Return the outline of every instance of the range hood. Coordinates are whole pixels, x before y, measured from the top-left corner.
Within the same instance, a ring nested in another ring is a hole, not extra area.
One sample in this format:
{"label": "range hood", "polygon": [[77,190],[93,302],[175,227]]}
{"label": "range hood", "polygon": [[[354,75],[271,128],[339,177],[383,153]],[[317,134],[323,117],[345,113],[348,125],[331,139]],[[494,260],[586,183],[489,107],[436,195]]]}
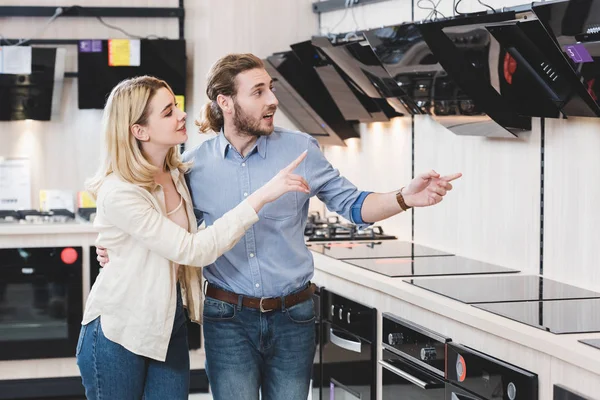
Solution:
{"label": "range hood", "polygon": [[[508,128],[527,128],[525,117],[542,117],[559,118],[563,116],[600,116],[600,109],[592,98],[555,40],[542,23],[531,10],[531,6],[525,6],[520,9],[501,13],[470,16],[420,25],[419,29],[433,53],[452,79],[473,99],[475,103],[495,121]],[[487,40],[487,57],[481,57],[481,51],[472,45]],[[463,35],[463,40],[456,40],[458,35]]]}
{"label": "range hood", "polygon": [[364,93],[371,98],[384,99],[400,114],[420,114],[421,112],[407,94],[390,75],[383,66],[367,42],[362,36],[349,39],[335,39],[333,43],[330,37],[312,37],[312,44],[324,54]]}
{"label": "range hood", "polygon": [[383,99],[375,99],[368,96],[358,87],[353,84],[352,80],[331,61],[324,53],[320,51],[309,41],[304,41],[290,46],[297,57],[306,67],[314,69],[332,97],[346,120],[364,122],[364,123],[389,121],[389,119],[403,115],[395,110]]}
{"label": "range hood", "polygon": [[[537,36],[533,39],[542,41],[546,44],[545,49],[558,59],[557,66],[562,68],[561,72],[567,82],[571,85],[572,94],[567,99],[561,111],[568,116],[600,116],[598,108],[600,93],[600,1],[592,0],[571,0],[565,1],[534,4],[533,10],[545,30],[546,36],[541,32],[539,24],[535,26]],[[550,46],[550,40],[557,46]],[[562,61],[565,60],[570,68]],[[557,55],[562,54],[562,58]]]}
{"label": "range hood", "polygon": [[357,130],[357,124],[345,120],[341,112],[314,70],[303,65],[292,51],[277,53],[264,60],[265,68],[272,78],[275,87],[280,108],[284,111],[287,117],[301,130],[313,136],[323,145],[332,145],[345,146],[344,140],[350,138],[356,138],[360,136]]}
{"label": "range hood", "polygon": [[[509,118],[504,116],[493,119],[468,92],[464,90],[442,66],[430,48],[420,31],[422,24],[407,23],[363,32],[365,37],[384,67],[398,84],[414,102],[423,114],[429,115],[436,121],[458,135],[514,138],[516,133],[525,129],[530,129],[531,124],[530,119]],[[489,48],[488,33],[479,29],[473,29],[453,34],[449,38],[455,46],[467,52],[471,63],[487,63]]]}
{"label": "range hood", "polygon": [[31,75],[0,74],[0,121],[33,119],[34,120],[47,121],[60,116],[60,108],[63,88],[66,50],[62,48],[39,48],[35,47],[31,49],[32,65]]}

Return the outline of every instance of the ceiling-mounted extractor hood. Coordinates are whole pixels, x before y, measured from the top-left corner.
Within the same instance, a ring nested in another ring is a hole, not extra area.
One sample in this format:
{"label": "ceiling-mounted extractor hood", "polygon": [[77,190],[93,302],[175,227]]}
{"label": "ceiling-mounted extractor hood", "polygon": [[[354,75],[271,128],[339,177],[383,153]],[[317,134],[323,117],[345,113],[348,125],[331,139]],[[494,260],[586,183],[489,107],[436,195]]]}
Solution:
{"label": "ceiling-mounted extractor hood", "polygon": [[312,44],[328,57],[330,61],[336,65],[363,93],[372,98],[384,99],[399,113],[407,115],[412,114],[420,114],[419,110],[406,93],[389,74],[382,65],[361,33],[358,37],[353,36],[347,38],[334,38],[333,42],[329,37],[313,37]]}
{"label": "ceiling-mounted extractor hood", "polygon": [[392,108],[384,99],[372,98],[367,95],[340,69],[321,51],[312,44],[311,41],[304,41],[290,46],[295,54],[302,63],[309,68],[314,68],[317,74],[337,105],[346,120],[364,122],[364,123],[389,121],[389,119],[403,115]]}
{"label": "ceiling-mounted extractor hood", "polygon": [[[495,137],[515,137],[515,133],[530,128],[530,120],[515,118],[516,122],[512,122],[507,118],[493,119],[469,93],[465,91],[441,65],[420,32],[420,24],[409,23],[366,31],[363,33],[382,64],[392,77],[406,92],[422,113],[428,115],[454,133],[460,135]],[[450,39],[455,46],[466,52],[471,63],[486,64],[489,53],[489,34],[483,29],[471,29],[451,35]]]}
{"label": "ceiling-mounted extractor hood", "polygon": [[345,146],[344,139],[360,137],[356,124],[346,120],[331,97],[314,70],[303,65],[292,51],[275,54],[264,60],[265,68],[272,78],[280,108],[284,111],[287,117],[296,125],[298,129],[312,135],[323,145],[334,145]]}

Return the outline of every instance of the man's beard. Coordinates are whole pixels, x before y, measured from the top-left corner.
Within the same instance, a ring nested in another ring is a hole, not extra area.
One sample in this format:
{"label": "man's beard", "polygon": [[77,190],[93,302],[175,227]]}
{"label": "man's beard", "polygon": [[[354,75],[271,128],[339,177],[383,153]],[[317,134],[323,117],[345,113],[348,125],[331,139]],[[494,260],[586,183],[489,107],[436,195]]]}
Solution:
{"label": "man's beard", "polygon": [[[235,113],[233,121],[236,128],[240,133],[245,133],[250,136],[260,137],[261,136],[266,136],[270,135],[273,131],[275,127],[265,130],[260,127],[262,116],[261,119],[255,120],[250,116],[243,112],[240,106],[234,100],[234,107]],[[276,108],[274,108],[266,113],[275,112]]]}

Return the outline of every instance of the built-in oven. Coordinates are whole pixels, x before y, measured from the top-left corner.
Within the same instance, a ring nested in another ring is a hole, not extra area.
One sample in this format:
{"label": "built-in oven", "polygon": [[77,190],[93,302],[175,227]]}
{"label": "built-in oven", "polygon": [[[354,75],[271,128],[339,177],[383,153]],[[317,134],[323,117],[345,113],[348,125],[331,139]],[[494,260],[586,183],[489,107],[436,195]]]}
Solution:
{"label": "built-in oven", "polygon": [[446,377],[448,381],[446,389],[446,400],[493,400],[497,399],[510,400],[521,399],[538,400],[538,380],[537,375],[468,347],[448,342],[446,357]]}
{"label": "built-in oven", "polygon": [[82,247],[39,247],[37,248],[20,248],[0,249],[0,360],[35,359],[41,358],[74,357],[82,316]]}
{"label": "built-in oven", "polygon": [[[187,325],[188,333],[188,346],[190,350],[197,349],[201,348],[201,329],[200,325],[192,322],[188,319]],[[102,269],[97,259],[96,247],[91,245],[90,250],[90,269],[89,273],[90,277],[90,288],[92,287],[99,274],[101,273]]]}
{"label": "built-in oven", "polygon": [[446,344],[452,340],[430,330],[389,313],[384,313],[382,323],[382,358],[380,364],[382,368],[382,400],[445,400],[445,362]]}
{"label": "built-in oven", "polygon": [[322,311],[321,354],[321,376],[322,398],[326,400],[367,400],[376,399],[376,379],[377,375],[376,352],[377,313],[375,309],[351,300],[323,288],[321,292]]}

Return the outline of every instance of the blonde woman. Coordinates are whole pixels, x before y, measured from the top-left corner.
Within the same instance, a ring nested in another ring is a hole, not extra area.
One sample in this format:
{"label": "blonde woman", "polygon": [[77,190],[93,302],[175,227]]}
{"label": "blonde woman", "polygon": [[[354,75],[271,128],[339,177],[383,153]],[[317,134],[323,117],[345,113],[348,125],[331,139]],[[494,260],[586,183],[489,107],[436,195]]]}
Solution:
{"label": "blonde woman", "polygon": [[[96,176],[89,184],[89,190],[97,199],[97,216],[94,224],[99,230],[97,244],[108,249],[110,260],[96,281],[87,300],[81,331],[76,351],[78,364],[88,399],[187,399],[189,384],[189,358],[184,308],[186,306],[191,319],[198,322],[201,314],[200,267],[211,263],[234,246],[258,219],[257,212],[266,204],[291,191],[309,193],[308,184],[303,178],[291,173],[305,158],[305,152],[264,185],[206,229],[198,231],[189,192],[183,174],[189,167],[180,160],[177,146],[186,141],[186,114],[178,109],[173,92],[164,81],[152,77],[144,76],[120,82],[111,92],[104,110],[105,160]],[[206,190],[220,191],[218,186]]]}

